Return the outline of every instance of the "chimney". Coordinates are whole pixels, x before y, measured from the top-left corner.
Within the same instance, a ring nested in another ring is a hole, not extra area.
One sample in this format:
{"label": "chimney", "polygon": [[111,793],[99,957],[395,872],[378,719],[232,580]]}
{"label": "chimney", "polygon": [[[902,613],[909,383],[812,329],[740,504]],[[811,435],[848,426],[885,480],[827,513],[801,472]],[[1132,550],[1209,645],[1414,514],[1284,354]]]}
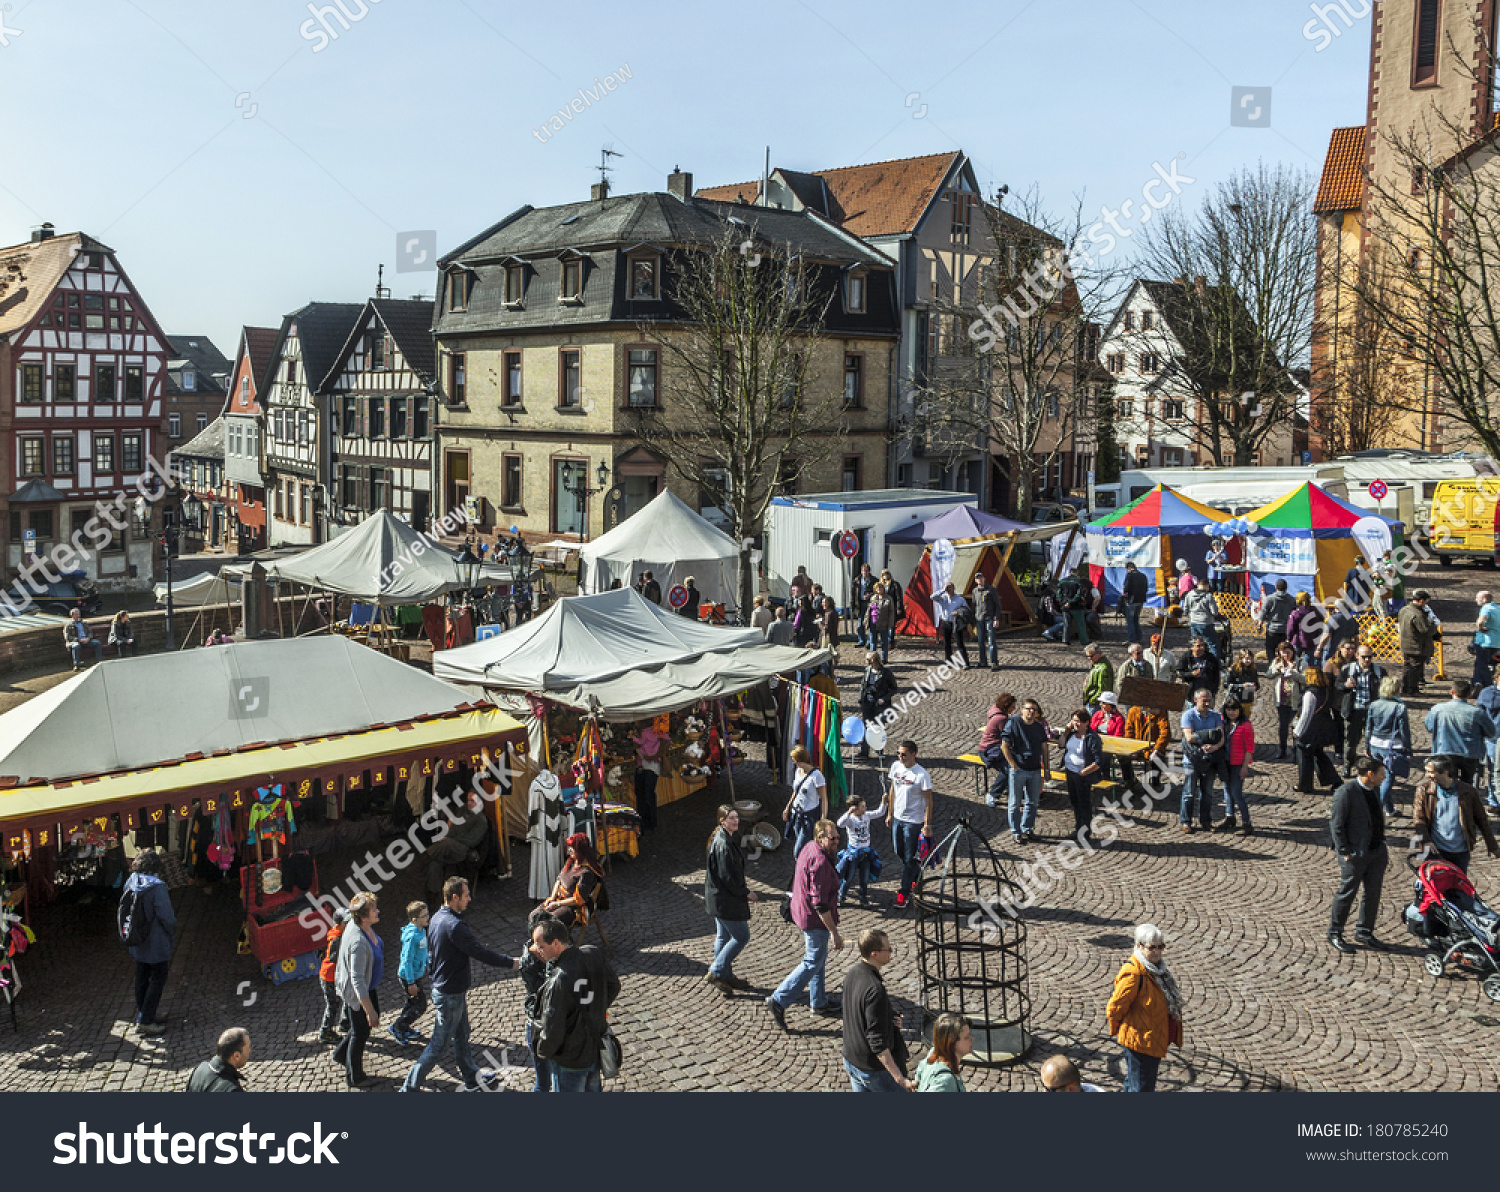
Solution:
{"label": "chimney", "polygon": [[54,225],[49,222],[45,222],[39,227],[32,229],[31,242],[37,244],[54,237],[55,233]]}
{"label": "chimney", "polygon": [[688,200],[692,197],[693,187],[693,175],[689,172],[682,172],[679,166],[674,166],[674,170],[668,177],[668,192],[684,201]]}
{"label": "chimney", "polygon": [[609,191],[609,185],[606,179],[591,185],[591,201],[601,202],[608,197]]}

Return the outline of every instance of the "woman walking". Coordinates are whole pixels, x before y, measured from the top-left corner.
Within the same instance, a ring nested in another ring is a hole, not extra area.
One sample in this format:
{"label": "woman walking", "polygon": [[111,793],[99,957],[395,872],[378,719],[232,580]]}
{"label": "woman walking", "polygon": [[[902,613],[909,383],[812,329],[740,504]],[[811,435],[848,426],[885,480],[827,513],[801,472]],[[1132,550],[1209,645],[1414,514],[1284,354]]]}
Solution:
{"label": "woman walking", "polygon": [[1296,649],[1288,642],[1284,641],[1278,645],[1276,656],[1268,670],[1273,682],[1274,699],[1278,720],[1278,760],[1285,760],[1288,755],[1288,734],[1300,708],[1305,687],[1302,668],[1298,664]]}
{"label": "woman walking", "polygon": [[793,866],[805,846],[812,840],[814,827],[818,821],[828,819],[828,798],[826,780],[815,764],[812,755],[805,746],[799,745],[792,749],[790,756],[798,772],[792,782],[792,794],[782,814],[788,833],[794,837]]}
{"label": "woman walking", "polygon": [[709,842],[705,882],[705,908],[716,924],[714,958],[708,970],[707,982],[728,996],[734,991],[750,989],[749,982],[734,975],[732,969],[734,960],[748,943],[750,936],[750,902],[759,900],[757,892],[750,890],[745,878],[745,860],[743,850],[736,837],[740,824],[739,812],[730,805],[721,805],[717,812],[718,825]]}
{"label": "woman walking", "polygon": [[880,650],[883,663],[889,663],[889,655],[897,618],[897,602],[890,583],[881,582],[877,584],[870,608],[869,614],[874,635],[874,643]]}
{"label": "woman walking", "polygon": [[1068,724],[1068,733],[1063,744],[1067,790],[1074,814],[1073,836],[1080,844],[1093,839],[1091,826],[1094,815],[1092,800],[1092,785],[1103,777],[1104,757],[1099,734],[1089,726],[1090,719],[1087,710],[1079,709],[1072,714]]}
{"label": "woman walking", "polygon": [[374,929],[380,917],[375,894],[363,892],[355,895],[349,906],[350,921],[341,937],[335,982],[350,1016],[350,1030],[340,1040],[333,1053],[334,1062],[344,1064],[347,1085],[354,1088],[368,1088],[378,1082],[364,1072],[364,1050],[370,1034],[379,1024],[378,987],[383,975],[383,943]]}
{"label": "woman walking", "polygon": [[1106,1013],[1111,1032],[1124,1048],[1126,1065],[1124,1092],[1155,1092],[1159,1064],[1172,1043],[1181,1046],[1183,1002],[1177,983],[1164,961],[1165,940],[1161,931],[1153,925],[1143,924],[1136,927],[1134,953],[1118,972]]}
{"label": "woman walking", "polygon": [[[897,685],[894,675],[885,666],[879,654],[872,649],[867,655],[867,666],[862,680],[859,697],[860,715],[867,724],[874,721],[892,706],[897,690]],[[868,741],[861,737],[858,757],[865,758],[870,757]]]}
{"label": "woman walking", "polygon": [[1238,810],[1240,831],[1247,836],[1253,834],[1248,805],[1243,788],[1244,779],[1251,769],[1256,744],[1254,730],[1244,706],[1237,700],[1231,699],[1223,707],[1227,747],[1228,771],[1225,783],[1225,819],[1217,827],[1217,831],[1234,831],[1237,825],[1236,814]]}
{"label": "woman walking", "polygon": [[934,1024],[932,1047],[925,1059],[919,1063],[916,1072],[916,1092],[967,1092],[958,1070],[964,1058],[973,1051],[973,1041],[970,1020],[958,1014],[946,1012],[939,1016]]}
{"label": "woman walking", "polygon": [[1338,729],[1332,712],[1336,696],[1326,673],[1321,667],[1311,666],[1304,671],[1305,688],[1298,719],[1292,731],[1297,747],[1298,769],[1297,792],[1305,794],[1315,794],[1315,782],[1330,788],[1338,785],[1338,772],[1325,751],[1338,741]]}
{"label": "woman walking", "polygon": [[1379,698],[1372,702],[1367,711],[1364,746],[1369,755],[1382,762],[1386,772],[1379,791],[1382,808],[1387,818],[1398,815],[1393,793],[1394,780],[1410,776],[1411,732],[1409,711],[1401,695],[1401,676],[1390,674],[1381,680],[1378,691]]}

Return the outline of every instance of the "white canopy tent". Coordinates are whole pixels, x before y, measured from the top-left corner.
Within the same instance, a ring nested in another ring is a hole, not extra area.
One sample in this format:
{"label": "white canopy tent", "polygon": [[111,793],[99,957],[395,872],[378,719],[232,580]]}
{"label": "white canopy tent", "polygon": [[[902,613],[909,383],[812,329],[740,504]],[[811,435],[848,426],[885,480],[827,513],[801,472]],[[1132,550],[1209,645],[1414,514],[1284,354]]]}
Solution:
{"label": "white canopy tent", "polygon": [[580,547],[582,594],[607,592],[616,579],[628,589],[641,570],[651,570],[665,597],[673,585],[682,584],[692,576],[705,602],[723,603],[730,612],[737,608],[738,545],[666,489],[637,513],[596,540]]}
{"label": "white canopy tent", "polygon": [[[174,607],[189,607],[231,604],[239,600],[240,594],[240,575],[207,572],[188,579],[174,582],[171,590]],[[167,598],[167,584],[156,584],[154,589],[157,605],[165,606]]]}
{"label": "white canopy tent", "polygon": [[654,605],[629,588],[561,600],[538,619],[486,640],[433,654],[433,675],[450,682],[484,688],[486,697],[501,692],[535,696],[587,710],[596,699],[603,718],[620,722],[640,719],[744,691],[772,675],[818,666],[829,652],[767,645],[757,629],[720,627],[694,622]]}

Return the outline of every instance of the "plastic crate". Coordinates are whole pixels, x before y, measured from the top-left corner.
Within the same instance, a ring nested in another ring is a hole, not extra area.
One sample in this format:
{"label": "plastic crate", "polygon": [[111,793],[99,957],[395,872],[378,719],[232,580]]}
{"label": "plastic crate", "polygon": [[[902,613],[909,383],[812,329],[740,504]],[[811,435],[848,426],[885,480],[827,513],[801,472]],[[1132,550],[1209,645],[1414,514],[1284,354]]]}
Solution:
{"label": "plastic crate", "polygon": [[301,980],[316,976],[320,967],[321,953],[317,951],[311,951],[298,956],[286,958],[275,963],[268,963],[263,966],[263,975],[275,986],[294,980]]}
{"label": "plastic crate", "polygon": [[[320,922],[312,928],[304,927],[295,917],[265,924],[257,917],[301,896],[301,892],[281,891],[275,894],[265,895],[257,902],[252,887],[257,867],[247,863],[241,871],[242,899],[247,911],[248,938],[252,954],[259,963],[268,968],[288,959],[319,950],[324,933]],[[310,893],[316,895],[319,891],[317,875],[314,866],[314,878]],[[280,861],[274,859],[265,863],[264,868],[280,868]]]}

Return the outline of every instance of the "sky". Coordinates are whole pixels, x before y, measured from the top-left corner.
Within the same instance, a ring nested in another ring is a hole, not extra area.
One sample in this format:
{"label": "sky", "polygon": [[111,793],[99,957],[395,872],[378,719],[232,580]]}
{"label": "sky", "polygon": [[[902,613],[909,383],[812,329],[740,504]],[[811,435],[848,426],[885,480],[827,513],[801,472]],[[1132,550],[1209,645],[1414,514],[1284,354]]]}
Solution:
{"label": "sky", "polygon": [[10,0],[0,4],[0,106],[7,135],[0,156],[0,244],[20,243],[43,220],[109,244],[168,334],[205,333],[232,356],[242,324],[271,326],[309,300],[360,301],[372,295],[381,263],[395,298],[433,294],[433,260],[524,204],[543,206],[586,199],[608,145],[614,194],[666,189],[666,174],[680,165],[699,187],[759,178],[767,145],[773,166],[811,170],[963,149],[986,192],[1032,190],[1058,215],[1136,202],[1159,166],[1181,178],[1173,202],[1191,204],[1234,171],[1262,159],[1318,171],[1333,127],[1364,123],[1370,34],[1366,0],[1333,0],[1320,18],[1305,0],[1073,0],[950,0],[937,6],[874,0],[768,0],[756,6],[598,2],[522,4],[483,0],[213,0]]}

